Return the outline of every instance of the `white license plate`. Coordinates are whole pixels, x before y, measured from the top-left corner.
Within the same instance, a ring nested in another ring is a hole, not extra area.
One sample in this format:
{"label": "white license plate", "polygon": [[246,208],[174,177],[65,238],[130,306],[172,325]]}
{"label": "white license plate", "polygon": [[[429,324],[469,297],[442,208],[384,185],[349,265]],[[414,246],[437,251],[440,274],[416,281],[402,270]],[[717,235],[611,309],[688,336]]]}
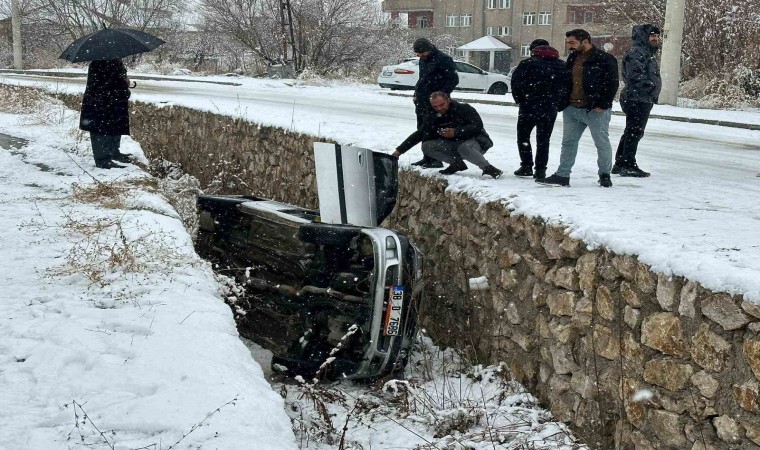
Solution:
{"label": "white license plate", "polygon": [[393,72],[391,71],[383,71],[383,76],[389,77],[392,76]]}
{"label": "white license plate", "polygon": [[392,286],[390,289],[390,293],[385,323],[384,335],[389,336],[395,336],[400,334],[401,322],[401,315],[404,299],[403,300],[404,290],[404,286]]}

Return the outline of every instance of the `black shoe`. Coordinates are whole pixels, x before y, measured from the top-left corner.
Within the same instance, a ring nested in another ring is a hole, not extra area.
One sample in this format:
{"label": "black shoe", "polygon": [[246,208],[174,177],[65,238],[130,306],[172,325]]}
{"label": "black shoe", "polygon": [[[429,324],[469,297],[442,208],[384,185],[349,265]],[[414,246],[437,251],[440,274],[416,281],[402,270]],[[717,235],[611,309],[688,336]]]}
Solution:
{"label": "black shoe", "polygon": [[535,179],[545,179],[546,177],[546,169],[539,169],[537,168],[534,173],[533,176]]}
{"label": "black shoe", "polygon": [[466,164],[462,161],[458,161],[449,165],[446,169],[442,170],[438,172],[444,175],[448,175],[453,174],[460,171],[466,170],[467,168]]}
{"label": "black shoe", "polygon": [[522,165],[518,170],[514,171],[514,175],[520,177],[530,177],[534,175],[533,173],[532,166],[530,166]]}
{"label": "black shoe", "polygon": [[635,177],[640,178],[649,177],[651,174],[642,170],[635,164],[633,166],[627,167],[622,168],[620,175],[622,177]]}
{"label": "black shoe", "polygon": [[428,156],[424,156],[422,159],[411,164],[413,166],[421,166],[421,168],[438,168],[443,167],[442,162]]}
{"label": "black shoe", "polygon": [[120,153],[116,153],[118,154],[111,156],[111,159],[120,162],[125,163],[129,163],[133,162],[133,156],[129,154]]}
{"label": "black shoe", "polygon": [[570,187],[570,178],[557,175],[558,174],[554,174],[550,176],[542,179],[536,179],[535,181],[540,184],[552,186],[557,186]]}
{"label": "black shoe", "polygon": [[442,168],[444,164],[440,161],[431,158],[429,161],[424,163],[420,165],[420,167],[425,169],[434,168]]}
{"label": "black shoe", "polygon": [[612,174],[621,174],[622,168],[622,166],[617,163],[616,163],[612,166],[611,173]]}
{"label": "black shoe", "polygon": [[101,168],[107,169],[116,168],[123,168],[127,167],[119,164],[118,164],[111,160],[103,160],[105,161],[96,162],[96,167]]}
{"label": "black shoe", "polygon": [[612,182],[609,174],[603,174],[599,176],[599,179],[598,183],[599,183],[601,187],[612,187]]}
{"label": "black shoe", "polygon": [[487,165],[483,170],[482,176],[488,175],[494,178],[494,179],[498,179],[502,174],[503,172],[497,168],[491,165]]}

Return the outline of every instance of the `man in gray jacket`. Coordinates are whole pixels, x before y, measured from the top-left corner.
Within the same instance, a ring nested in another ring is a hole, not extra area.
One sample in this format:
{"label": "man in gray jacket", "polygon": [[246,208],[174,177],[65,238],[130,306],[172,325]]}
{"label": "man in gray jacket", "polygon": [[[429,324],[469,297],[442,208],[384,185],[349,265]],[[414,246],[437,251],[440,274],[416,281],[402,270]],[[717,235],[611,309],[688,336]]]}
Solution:
{"label": "man in gray jacket", "polygon": [[621,93],[620,100],[621,107],[626,115],[626,126],[616,152],[614,165],[611,172],[626,177],[647,177],[651,174],[640,169],[636,161],[636,154],[639,142],[643,136],[644,132],[653,104],[657,103],[661,88],[661,80],[656,55],[661,43],[659,27],[649,24],[633,26],[632,32],[633,46],[625,55],[622,65],[623,77],[625,86]]}

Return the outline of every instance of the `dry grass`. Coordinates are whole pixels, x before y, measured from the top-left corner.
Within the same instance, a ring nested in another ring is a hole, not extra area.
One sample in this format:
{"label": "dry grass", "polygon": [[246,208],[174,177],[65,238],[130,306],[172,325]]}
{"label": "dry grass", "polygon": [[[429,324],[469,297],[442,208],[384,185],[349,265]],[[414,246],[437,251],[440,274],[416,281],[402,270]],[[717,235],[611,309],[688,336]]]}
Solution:
{"label": "dry grass", "polygon": [[116,180],[104,182],[98,181],[92,184],[72,183],[73,193],[73,197],[76,201],[84,203],[94,203],[109,209],[125,209],[125,199],[138,188],[148,192],[156,192],[159,182],[152,178],[140,178],[131,180],[123,181]]}

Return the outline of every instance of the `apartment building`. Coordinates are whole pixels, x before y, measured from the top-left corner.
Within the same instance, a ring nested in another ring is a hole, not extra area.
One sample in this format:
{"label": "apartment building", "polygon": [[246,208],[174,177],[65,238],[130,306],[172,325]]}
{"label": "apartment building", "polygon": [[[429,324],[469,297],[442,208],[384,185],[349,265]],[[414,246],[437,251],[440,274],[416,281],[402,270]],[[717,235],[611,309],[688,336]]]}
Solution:
{"label": "apartment building", "polygon": [[[383,0],[382,9],[396,19],[406,16],[406,24],[415,37],[434,37],[445,34],[455,37],[461,45],[487,35],[496,37],[511,47],[512,51],[496,53],[496,70],[505,72],[530,54],[528,47],[531,41],[538,38],[546,39],[564,55],[565,31],[576,28],[584,28],[592,34],[594,44],[620,57],[630,46],[630,26],[610,23],[605,16],[604,8],[594,0]],[[470,56],[471,62],[482,67],[488,67],[488,53],[476,53]],[[455,47],[444,49],[453,54]]]}

